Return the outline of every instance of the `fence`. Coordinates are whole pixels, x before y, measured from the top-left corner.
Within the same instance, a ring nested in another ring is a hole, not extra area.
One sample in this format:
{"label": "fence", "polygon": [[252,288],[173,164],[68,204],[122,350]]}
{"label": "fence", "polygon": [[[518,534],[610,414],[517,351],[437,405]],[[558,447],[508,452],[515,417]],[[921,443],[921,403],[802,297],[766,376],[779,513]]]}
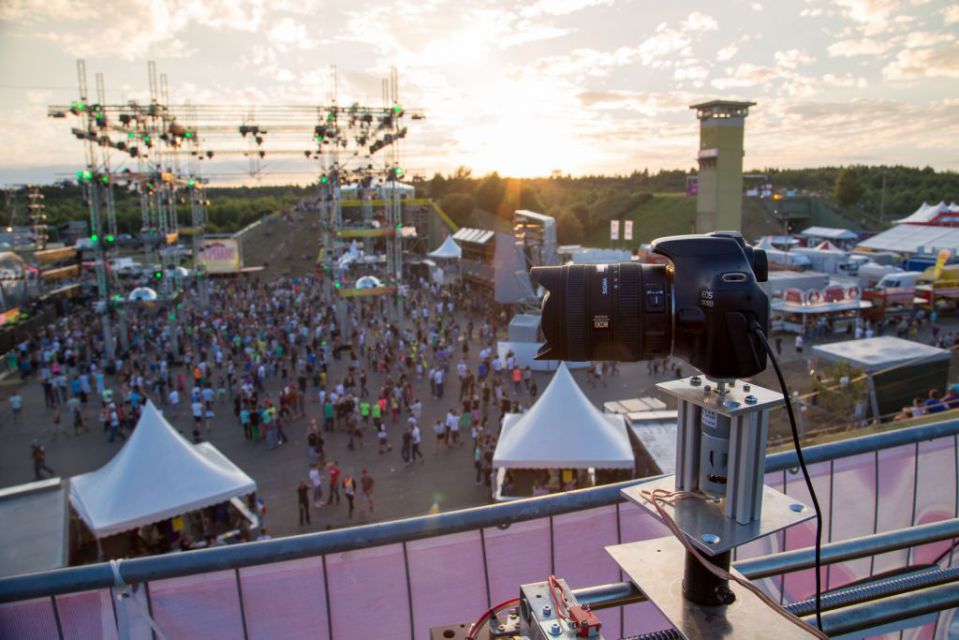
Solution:
{"label": "fence", "polygon": [[[127,560],[116,567],[98,564],[0,580],[0,638],[116,638],[118,616],[113,597],[115,579],[136,585],[130,622],[131,638],[150,638],[149,615],[168,638],[311,638],[378,637],[426,639],[432,626],[469,620],[491,604],[516,595],[518,584],[542,580],[551,573],[564,577],[575,589],[624,579],[603,548],[608,545],[667,535],[666,530],[642,508],[619,501],[619,485],[361,527],[187,553]],[[826,539],[832,541],[959,517],[959,421],[948,421],[811,447],[805,453],[823,509]],[[952,563],[952,541],[948,539],[829,565],[823,569],[824,584],[833,587],[909,564]],[[667,625],[650,603],[599,611],[609,638],[663,628]],[[814,524],[805,523],[737,550],[740,559],[806,547],[813,543]],[[793,453],[779,453],[767,458],[767,482],[801,501],[809,500]],[[809,569],[759,580],[763,587],[785,602],[803,599],[813,594],[813,573]],[[925,626],[905,632],[908,638],[945,637],[955,613],[949,609]]]}

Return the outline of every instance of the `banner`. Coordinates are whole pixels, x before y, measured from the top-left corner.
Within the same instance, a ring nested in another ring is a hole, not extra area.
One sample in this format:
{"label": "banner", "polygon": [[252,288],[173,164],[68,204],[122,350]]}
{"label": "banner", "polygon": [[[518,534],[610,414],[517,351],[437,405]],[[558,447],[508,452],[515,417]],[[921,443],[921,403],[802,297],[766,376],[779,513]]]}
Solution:
{"label": "banner", "polygon": [[624,240],[630,241],[633,240],[633,220],[628,220],[624,222]]}
{"label": "banner", "polygon": [[951,250],[947,249],[943,249],[939,251],[935,265],[934,274],[934,280],[939,280],[943,268],[951,256]]}
{"label": "banner", "polygon": [[200,241],[199,257],[197,263],[210,273],[226,273],[238,271],[241,267],[239,247],[239,240],[230,238],[219,238],[213,239],[207,238]]}
{"label": "banner", "polygon": [[620,221],[618,220],[610,220],[610,236],[611,240],[619,240],[619,235]]}

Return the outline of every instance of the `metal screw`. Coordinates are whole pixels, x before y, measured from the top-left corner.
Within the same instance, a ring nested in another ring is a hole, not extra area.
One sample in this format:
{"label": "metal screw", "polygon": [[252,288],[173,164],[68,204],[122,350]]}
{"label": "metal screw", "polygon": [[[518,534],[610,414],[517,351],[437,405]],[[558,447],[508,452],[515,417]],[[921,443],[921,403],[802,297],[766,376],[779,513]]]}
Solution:
{"label": "metal screw", "polygon": [[800,513],[804,511],[806,506],[800,503],[792,503],[789,508],[794,512]]}
{"label": "metal screw", "polygon": [[745,392],[749,392],[751,389],[751,385],[749,384],[744,383],[742,387],[743,391]]}
{"label": "metal screw", "polygon": [[719,543],[721,539],[718,535],[710,533],[705,533],[701,535],[702,541],[710,545],[714,545]]}
{"label": "metal screw", "polygon": [[701,383],[701,378],[698,376],[692,376],[689,381],[692,387],[693,386],[699,386]]}
{"label": "metal screw", "polygon": [[551,635],[558,636],[561,632],[561,625],[557,622],[553,622],[551,625],[549,630]]}
{"label": "metal screw", "polygon": [[750,394],[746,396],[744,400],[746,404],[751,405],[755,404],[759,401],[758,400],[755,396]]}
{"label": "metal screw", "polygon": [[499,624],[498,627],[498,631],[503,632],[505,632],[507,627],[506,626],[505,624]]}
{"label": "metal screw", "polygon": [[728,409],[734,409],[739,407],[740,403],[737,402],[732,400],[728,400],[723,403],[724,407]]}
{"label": "metal screw", "polygon": [[712,390],[710,385],[705,385],[703,388],[704,395],[708,395],[710,394]]}
{"label": "metal screw", "polygon": [[552,610],[550,605],[544,605],[542,612],[544,617],[548,617],[552,615]]}

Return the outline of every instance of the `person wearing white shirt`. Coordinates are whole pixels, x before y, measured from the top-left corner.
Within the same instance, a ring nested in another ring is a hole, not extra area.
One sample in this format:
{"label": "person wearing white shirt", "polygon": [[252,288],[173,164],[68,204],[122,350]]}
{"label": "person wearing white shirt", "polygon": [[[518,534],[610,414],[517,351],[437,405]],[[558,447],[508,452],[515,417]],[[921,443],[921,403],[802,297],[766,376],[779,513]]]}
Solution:
{"label": "person wearing white shirt", "polygon": [[459,418],[453,410],[450,410],[446,416],[445,427],[447,438],[447,444],[451,445],[459,443]]}

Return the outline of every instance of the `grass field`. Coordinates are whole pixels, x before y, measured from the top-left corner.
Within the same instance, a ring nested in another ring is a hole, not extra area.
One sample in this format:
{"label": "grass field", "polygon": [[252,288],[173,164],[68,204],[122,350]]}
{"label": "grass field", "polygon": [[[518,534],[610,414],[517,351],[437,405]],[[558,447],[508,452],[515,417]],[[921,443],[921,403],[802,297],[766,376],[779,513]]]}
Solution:
{"label": "grass field", "polygon": [[[635,197],[621,196],[598,202],[594,209],[595,219],[608,219],[630,220],[634,221],[634,241],[628,245],[633,247],[660,237],[693,232],[696,212],[696,198],[677,193],[658,193],[648,197]],[[781,233],[780,226],[771,219],[758,204],[748,199],[743,200],[743,232],[746,238],[752,241],[760,236]],[[610,247],[608,222],[599,226],[590,233],[583,244],[600,247]],[[627,243],[622,240],[615,242],[616,247],[626,247]]]}

